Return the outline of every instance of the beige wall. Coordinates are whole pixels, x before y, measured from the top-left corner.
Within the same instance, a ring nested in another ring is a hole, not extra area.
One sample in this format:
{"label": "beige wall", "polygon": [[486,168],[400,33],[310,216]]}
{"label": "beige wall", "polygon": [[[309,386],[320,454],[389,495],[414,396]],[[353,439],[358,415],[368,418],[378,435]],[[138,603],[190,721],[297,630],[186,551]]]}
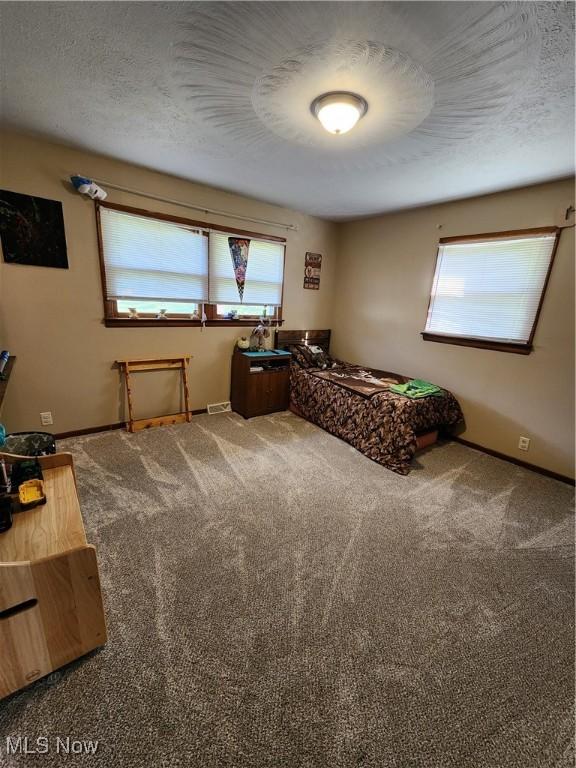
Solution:
{"label": "beige wall", "polygon": [[[98,156],[41,141],[6,134],[1,137],[0,188],[62,201],[70,268],[66,270],[0,264],[0,348],[6,348],[18,356],[1,417],[10,431],[40,428],[39,412],[51,410],[54,416],[53,432],[57,433],[117,422],[123,418],[118,372],[113,367],[114,359],[190,353],[194,356],[190,368],[192,408],[199,409],[210,403],[229,399],[230,361],[235,339],[250,328],[105,328],[102,322],[103,310],[93,202],[70,190],[64,182],[72,173],[80,172],[148,192],[245,215],[297,224],[297,233],[200,213],[110,190],[110,201],[202,220],[287,237],[284,298],[285,327],[329,327],[335,267],[335,225],[305,215]],[[140,374],[135,395],[139,416],[177,409],[175,374]],[[303,290],[304,259],[306,250],[323,253],[321,287],[319,291]],[[147,377],[157,376],[152,387]]]}
{"label": "beige wall", "polygon": [[[0,187],[63,201],[70,270],[60,270],[0,264],[0,347],[19,355],[1,417],[11,431],[40,428],[39,412],[53,411],[55,433],[118,422],[124,418],[123,399],[113,361],[118,358],[189,353],[194,356],[190,367],[192,406],[197,409],[229,397],[229,366],[234,340],[249,328],[105,328],[102,322],[102,304],[93,203],[75,193],[62,181],[76,171],[149,192],[233,212],[297,224],[299,231],[287,233],[284,328],[333,328],[333,352],[353,361],[429,379],[455,391],[466,415],[465,439],[573,477],[574,369],[574,229],[564,229],[535,338],[535,352],[526,356],[425,342],[421,340],[439,237],[550,225],[574,199],[572,182],[564,181],[339,225],[103,157],[11,134],[1,136]],[[178,408],[176,377],[161,373],[155,380],[140,378],[136,395],[138,415],[149,415]],[[110,201],[278,235],[278,229],[189,212],[185,209],[111,190]],[[320,292],[302,289],[304,258],[306,250],[324,254]],[[517,449],[520,434],[532,440],[528,454]]]}
{"label": "beige wall", "polygon": [[[558,223],[559,210],[574,203],[574,184],[568,180],[348,223],[340,228],[335,309],[333,316],[333,352],[346,359],[431,380],[452,390],[461,402],[467,423],[462,438],[565,475],[574,476],[574,229],[563,230],[534,341],[534,352],[527,356],[422,341],[420,334],[424,327],[439,237],[545,226]],[[518,451],[519,435],[527,436],[532,440],[529,452]]]}

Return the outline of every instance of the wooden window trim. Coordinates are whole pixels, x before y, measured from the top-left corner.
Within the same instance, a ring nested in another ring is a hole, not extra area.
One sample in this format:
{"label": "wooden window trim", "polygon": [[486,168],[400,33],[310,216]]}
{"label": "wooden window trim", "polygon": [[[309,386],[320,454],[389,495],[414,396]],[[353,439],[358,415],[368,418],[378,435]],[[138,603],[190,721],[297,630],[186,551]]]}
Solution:
{"label": "wooden window trim", "polygon": [[422,332],[421,335],[424,341],[429,341],[460,346],[464,346],[490,350],[508,352],[517,354],[528,355],[533,349],[532,344],[519,344],[472,338],[471,337],[455,336]]}
{"label": "wooden window trim", "polygon": [[562,230],[555,226],[535,228],[478,234],[474,235],[454,236],[442,238],[439,239],[439,244],[446,244],[462,242],[478,242],[496,240],[512,239],[521,236],[535,236],[539,234],[557,234]]}
{"label": "wooden window trim", "polygon": [[[155,327],[202,327],[202,322],[176,318],[168,318],[164,320],[158,320],[155,318],[142,318],[132,319],[124,317],[106,317],[103,322],[105,326],[109,328],[128,327],[132,328]],[[259,319],[236,320],[235,321],[224,319],[206,320],[206,327],[253,327],[258,324]],[[274,327],[282,325],[284,321],[279,319],[274,319],[270,325]]]}
{"label": "wooden window trim", "polygon": [[[512,239],[519,236],[535,236],[539,234],[555,234],[555,240],[548,268],[528,341],[524,344],[487,339],[480,339],[457,335],[433,333],[426,331],[421,332],[422,340],[460,346],[464,346],[516,354],[528,355],[534,350],[533,341],[548,285],[558,246],[560,236],[562,229],[556,226],[471,235],[440,238],[432,278],[432,286],[438,263],[440,245],[462,242],[480,242],[494,240]],[[427,318],[432,298],[431,289],[426,314]]]}
{"label": "wooden window trim", "polygon": [[256,232],[237,229],[233,227],[214,224],[206,221],[199,221],[173,215],[150,211],[148,210],[114,203],[99,201],[95,201],[96,209],[103,208],[107,208],[159,220],[167,221],[181,224],[195,228],[209,230],[214,230],[232,234],[237,234],[245,237],[271,241],[273,242],[286,243],[286,238]]}
{"label": "wooden window trim", "polygon": [[[155,316],[145,315],[138,318],[131,318],[117,312],[116,301],[107,299],[107,288],[101,225],[100,208],[107,208],[159,220],[173,222],[200,229],[220,231],[242,236],[286,244],[286,238],[214,224],[172,215],[154,212],[148,210],[109,202],[95,201],[96,226],[104,312],[103,324],[109,328],[120,327],[199,327],[203,325],[201,321],[192,320],[183,315],[159,320]],[[217,316],[215,304],[204,304],[204,310],[207,317],[206,327],[252,327],[259,322],[260,318],[252,317],[232,320]],[[270,318],[272,326],[283,325],[281,305],[275,318]],[[283,265],[282,302],[283,298],[286,260],[285,256]]]}

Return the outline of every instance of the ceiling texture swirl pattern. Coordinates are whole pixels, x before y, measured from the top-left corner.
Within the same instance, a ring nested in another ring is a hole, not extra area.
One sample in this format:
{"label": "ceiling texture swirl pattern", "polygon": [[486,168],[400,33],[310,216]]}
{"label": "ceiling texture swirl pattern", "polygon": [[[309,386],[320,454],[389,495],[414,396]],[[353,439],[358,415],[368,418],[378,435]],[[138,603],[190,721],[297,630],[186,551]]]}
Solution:
{"label": "ceiling texture swirl pattern", "polygon": [[[3,118],[10,125],[188,178],[335,219],[359,216],[487,192],[564,176],[573,172],[574,88],[574,3],[544,2],[485,2],[121,3],[78,3],[2,4]],[[318,94],[336,90],[356,92],[368,101],[368,113],[350,133],[338,137],[325,132],[309,109]],[[30,79],[29,51],[37,51],[44,66]]]}

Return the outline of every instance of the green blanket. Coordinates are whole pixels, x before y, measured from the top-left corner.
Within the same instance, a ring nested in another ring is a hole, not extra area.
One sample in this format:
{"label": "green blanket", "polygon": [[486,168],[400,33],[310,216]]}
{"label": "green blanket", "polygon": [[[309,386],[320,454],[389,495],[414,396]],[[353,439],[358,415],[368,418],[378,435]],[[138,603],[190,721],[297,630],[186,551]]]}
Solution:
{"label": "green blanket", "polygon": [[438,386],[423,380],[415,379],[403,384],[396,384],[389,387],[390,391],[410,398],[415,399],[431,396],[440,397],[444,396],[443,390]]}

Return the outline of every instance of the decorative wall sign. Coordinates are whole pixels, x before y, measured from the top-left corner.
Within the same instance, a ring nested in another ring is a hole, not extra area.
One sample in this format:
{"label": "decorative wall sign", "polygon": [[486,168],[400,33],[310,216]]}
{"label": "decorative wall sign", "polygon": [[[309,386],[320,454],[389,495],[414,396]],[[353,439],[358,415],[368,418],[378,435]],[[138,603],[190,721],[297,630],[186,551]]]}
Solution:
{"label": "decorative wall sign", "polygon": [[307,289],[319,290],[322,255],[316,253],[306,252],[305,263],[304,288]]}
{"label": "decorative wall sign", "polygon": [[8,263],[68,269],[67,253],[62,206],[61,202],[4,190],[0,190],[0,236],[4,261]]}

